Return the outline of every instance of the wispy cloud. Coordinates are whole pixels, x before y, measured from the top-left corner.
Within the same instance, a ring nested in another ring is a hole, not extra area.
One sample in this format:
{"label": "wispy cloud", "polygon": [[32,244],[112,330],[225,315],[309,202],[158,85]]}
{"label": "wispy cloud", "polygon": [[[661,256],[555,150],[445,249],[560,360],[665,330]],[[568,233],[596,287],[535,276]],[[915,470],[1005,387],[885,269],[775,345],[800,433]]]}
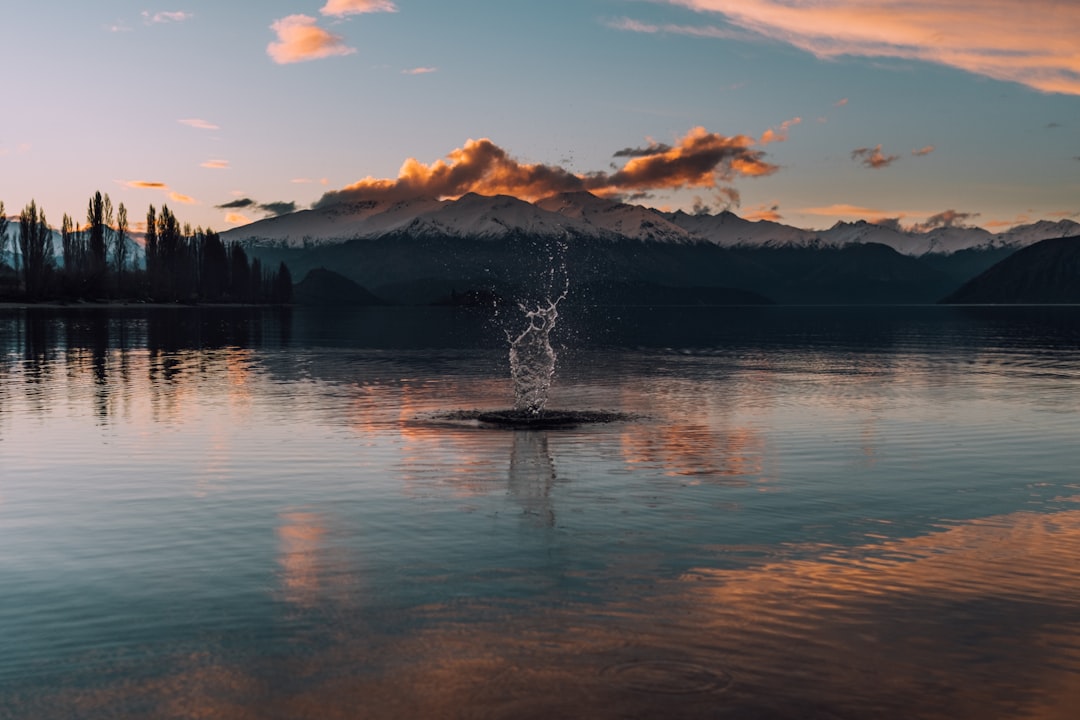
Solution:
{"label": "wispy cloud", "polygon": [[266,215],[277,216],[295,212],[298,208],[297,203],[290,201],[279,201],[267,203],[260,203],[249,197],[243,197],[215,206],[217,209],[228,210],[238,210],[247,209],[262,213]]}
{"label": "wispy cloud", "polygon": [[968,227],[967,221],[978,217],[980,213],[960,212],[953,209],[948,209],[927,218],[925,222],[912,225],[910,229],[915,232],[927,232],[937,228]]}
{"label": "wispy cloud", "polygon": [[845,97],[846,98],[842,98],[834,103],[834,107],[843,107],[849,104],[849,99]]}
{"label": "wispy cloud", "polygon": [[438,71],[438,68],[434,67],[421,66],[419,67],[410,68],[402,70],[402,74],[411,75],[418,75],[434,73]]}
{"label": "wispy cloud", "polygon": [[913,156],[920,157],[926,156],[932,153],[936,149],[934,145],[928,145],[918,149],[912,150],[911,153]]}
{"label": "wispy cloud", "polygon": [[216,130],[220,129],[219,126],[203,119],[197,118],[188,118],[184,119],[180,119],[176,122],[193,128],[207,130]]}
{"label": "wispy cloud", "polygon": [[898,155],[885,155],[882,151],[882,145],[878,144],[873,148],[857,148],[851,152],[851,158],[858,161],[865,166],[874,169],[879,169],[887,167],[900,158]]}
{"label": "wispy cloud", "polygon": [[252,221],[242,214],[230,212],[226,214],[224,222],[235,225],[244,225],[248,224]]}
{"label": "wispy cloud", "polygon": [[795,117],[782,123],[776,128],[769,128],[763,134],[759,142],[763,146],[775,142],[782,142],[788,140],[788,132],[791,127],[802,123],[801,117]]}
{"label": "wispy cloud", "polygon": [[398,12],[395,3],[390,0],[328,0],[320,10],[321,15],[341,17],[360,14],[384,12]]}
{"label": "wispy cloud", "polygon": [[714,26],[704,26],[648,23],[628,18],[618,18],[607,22],[608,27],[618,30],[650,34],[674,34],[705,38],[735,40],[747,40],[753,36],[745,32]]}
{"label": "wispy cloud", "polygon": [[784,218],[779,211],[779,204],[775,203],[769,205],[761,205],[744,215],[745,219],[753,221],[763,221],[778,222]]}
{"label": "wispy cloud", "polygon": [[853,56],[903,58],[937,63],[995,79],[1016,82],[1044,92],[1080,95],[1080,53],[1076,52],[1077,29],[1080,25],[1080,4],[1055,0],[918,0],[821,0],[794,2],[787,0],[664,0],[669,3],[704,12],[721,14],[728,23],[772,40],[788,43],[822,58]]}
{"label": "wispy cloud", "polygon": [[882,210],[878,209],[848,204],[835,204],[827,206],[819,207],[802,208],[798,212],[805,214],[835,218],[861,218],[882,216],[885,214]]}
{"label": "wispy cloud", "polygon": [[728,137],[697,127],[670,147],[653,142],[643,148],[627,148],[618,152],[618,156],[629,158],[622,167],[610,172],[573,173],[559,166],[520,163],[489,139],[472,140],[448,154],[446,159],[426,165],[412,158],[405,161],[396,179],[365,178],[341,190],[326,193],[318,204],[323,206],[354,199],[399,199],[421,196],[456,197],[471,192],[488,195],[509,194],[525,199],[536,199],[560,192],[584,190],[607,196],[616,196],[657,189],[697,188],[717,188],[738,178],[769,175],[779,168],[765,161],[763,151],[754,148],[754,139],[741,135]]}
{"label": "wispy cloud", "polygon": [[116,22],[105,26],[105,30],[111,33],[131,32],[134,29],[122,21],[118,21]]}
{"label": "wispy cloud", "polygon": [[183,204],[198,204],[198,201],[191,197],[173,190],[165,182],[153,181],[136,180],[121,182],[123,186],[133,189],[142,189],[157,190],[162,192],[173,201]]}
{"label": "wispy cloud", "polygon": [[143,11],[141,15],[145,24],[158,24],[180,22],[186,21],[194,17],[193,13],[181,11],[161,11],[157,12]]}
{"label": "wispy cloud", "polygon": [[271,29],[277,34],[278,40],[267,45],[267,54],[279,65],[354,54],[357,50],[346,45],[343,37],[318,27],[316,19],[307,15],[297,14],[277,20],[271,25]]}
{"label": "wispy cloud", "polygon": [[174,191],[169,191],[168,195],[171,200],[184,204],[198,204],[198,201],[187,195]]}
{"label": "wispy cloud", "polygon": [[211,159],[200,164],[201,167],[209,169],[230,169],[230,164],[228,160],[216,159]]}

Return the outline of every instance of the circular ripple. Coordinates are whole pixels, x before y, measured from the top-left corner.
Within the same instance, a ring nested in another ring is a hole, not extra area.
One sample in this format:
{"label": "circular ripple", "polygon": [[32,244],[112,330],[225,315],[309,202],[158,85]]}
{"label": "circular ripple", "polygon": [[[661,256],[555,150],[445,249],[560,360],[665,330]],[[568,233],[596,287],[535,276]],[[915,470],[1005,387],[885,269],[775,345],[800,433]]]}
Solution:
{"label": "circular ripple", "polygon": [[727,689],[733,681],[730,675],[722,671],[714,671],[693,663],[674,661],[653,660],[630,662],[607,667],[601,673],[628,689],[649,693],[682,695],[721,691]]}
{"label": "circular ripple", "polygon": [[537,429],[567,427],[588,424],[607,423],[634,420],[638,416],[606,411],[595,411],[547,410],[537,414],[508,409],[485,411],[454,411],[437,415],[433,419],[447,421],[466,421],[478,423],[482,426],[497,427],[512,429]]}

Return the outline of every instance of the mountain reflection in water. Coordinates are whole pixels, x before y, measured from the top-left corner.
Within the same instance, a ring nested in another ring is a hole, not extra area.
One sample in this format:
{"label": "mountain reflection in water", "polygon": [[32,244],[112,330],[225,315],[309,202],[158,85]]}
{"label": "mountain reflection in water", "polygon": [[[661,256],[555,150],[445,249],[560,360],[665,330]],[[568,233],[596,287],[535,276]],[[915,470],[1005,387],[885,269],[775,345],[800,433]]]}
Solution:
{"label": "mountain reflection in water", "polygon": [[1001,308],[620,310],[599,323],[569,311],[550,405],[610,409],[639,419],[589,427],[516,431],[430,421],[439,411],[508,407],[513,395],[498,330],[481,317],[455,310],[390,309],[326,315],[252,310],[0,311],[0,682],[0,717],[404,718],[679,717],[1071,718],[1080,704],[1080,486],[1073,471],[1080,460],[1080,309]]}

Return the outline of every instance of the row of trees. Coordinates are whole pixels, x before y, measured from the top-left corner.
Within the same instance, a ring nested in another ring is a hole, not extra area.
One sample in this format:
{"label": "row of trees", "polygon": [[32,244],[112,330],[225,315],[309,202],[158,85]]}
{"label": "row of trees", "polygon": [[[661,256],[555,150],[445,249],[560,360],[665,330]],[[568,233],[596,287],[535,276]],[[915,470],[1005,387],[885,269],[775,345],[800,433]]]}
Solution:
{"label": "row of trees", "polygon": [[[241,244],[224,242],[216,232],[181,224],[166,205],[159,211],[151,204],[147,214],[142,263],[130,232],[127,208],[121,203],[114,209],[109,196],[97,191],[89,200],[85,225],[79,225],[65,213],[60,226],[61,261],[58,265],[53,231],[46,219],[44,211],[32,200],[18,215],[16,239],[8,251],[10,222],[0,200],[0,277],[6,269],[8,294],[34,301],[45,299],[139,299],[163,302],[218,302],[286,304],[292,300],[292,277],[284,262],[274,271],[265,271],[258,258],[250,259]],[[10,268],[2,261],[10,256]]]}

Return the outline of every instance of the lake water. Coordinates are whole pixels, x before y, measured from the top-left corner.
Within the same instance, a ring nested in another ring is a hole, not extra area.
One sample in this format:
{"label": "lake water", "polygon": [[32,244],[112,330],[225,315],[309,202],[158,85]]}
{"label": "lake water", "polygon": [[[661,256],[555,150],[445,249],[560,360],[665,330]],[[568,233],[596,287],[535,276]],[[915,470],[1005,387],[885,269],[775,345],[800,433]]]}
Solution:
{"label": "lake water", "polygon": [[334,313],[225,310],[0,311],[0,718],[1076,718],[1080,694],[1080,308],[757,308],[625,310],[561,308],[552,408],[613,410],[636,416],[624,422],[534,432],[486,428],[442,417],[447,410],[505,408],[513,401],[503,331],[485,316],[453,309],[376,309]]}

